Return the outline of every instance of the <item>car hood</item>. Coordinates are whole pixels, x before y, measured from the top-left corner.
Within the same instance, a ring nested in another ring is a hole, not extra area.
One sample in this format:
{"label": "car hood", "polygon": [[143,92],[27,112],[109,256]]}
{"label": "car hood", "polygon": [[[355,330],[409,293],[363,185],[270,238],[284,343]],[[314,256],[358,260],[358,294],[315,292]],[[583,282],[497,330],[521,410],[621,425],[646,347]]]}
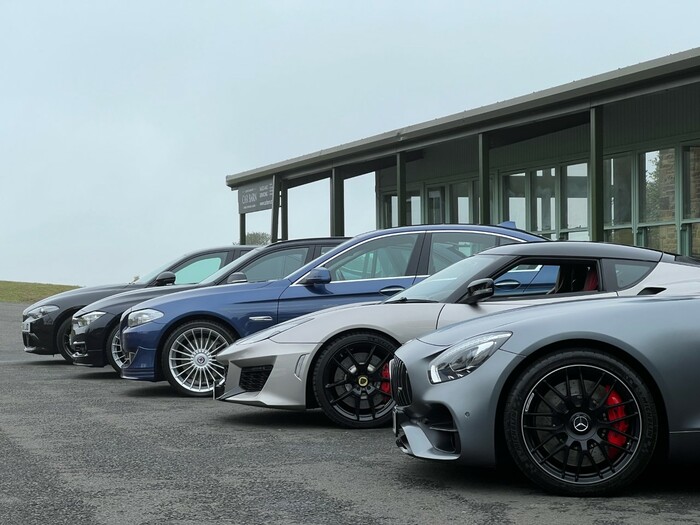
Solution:
{"label": "car hood", "polygon": [[155,298],[174,293],[190,290],[199,285],[186,284],[188,285],[175,285],[152,287],[128,291],[115,294],[96,301],[89,304],[74,314],[74,316],[79,316],[92,311],[103,311],[109,313],[118,314],[130,307],[142,302]]}
{"label": "car hood", "polygon": [[90,303],[101,298],[130,289],[136,286],[139,290],[141,285],[135,285],[131,283],[116,284],[77,288],[77,289],[70,290],[44,298],[34,303],[25,309],[23,313],[25,315],[31,310],[41,306],[50,305],[55,305],[61,307],[68,307],[72,305],[76,305]]}

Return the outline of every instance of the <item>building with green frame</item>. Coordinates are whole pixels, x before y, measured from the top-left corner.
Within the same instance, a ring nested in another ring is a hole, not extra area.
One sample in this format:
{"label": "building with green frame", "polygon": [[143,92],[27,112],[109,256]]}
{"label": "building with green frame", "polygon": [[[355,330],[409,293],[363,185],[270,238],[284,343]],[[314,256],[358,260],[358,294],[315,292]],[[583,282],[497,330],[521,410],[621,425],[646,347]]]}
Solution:
{"label": "building with green frame", "polygon": [[239,192],[240,240],[245,243],[246,210],[263,208],[242,206],[241,196],[260,186],[268,188],[266,204],[271,210],[271,239],[287,239],[288,226],[287,191],[323,179],[330,179],[330,235],[344,235],[344,180],[371,172],[375,173],[377,228],[420,223],[496,223],[512,219],[521,228],[557,239],[600,240],[650,247],[700,257],[700,47],[517,98],[392,131],[286,161],[227,176],[226,185]]}

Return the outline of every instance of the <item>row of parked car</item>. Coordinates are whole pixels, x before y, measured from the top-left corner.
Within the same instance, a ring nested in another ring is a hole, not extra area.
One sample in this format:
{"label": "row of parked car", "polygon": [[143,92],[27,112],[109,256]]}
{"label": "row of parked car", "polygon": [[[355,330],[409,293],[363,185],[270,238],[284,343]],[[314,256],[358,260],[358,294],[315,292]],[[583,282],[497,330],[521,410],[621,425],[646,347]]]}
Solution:
{"label": "row of parked car", "polygon": [[654,250],[604,243],[554,241],[505,225],[424,225],[373,231],[351,238],[319,238],[284,241],[261,247],[234,246],[191,253],[128,285],[83,288],[48,297],[24,310],[22,334],[26,352],[58,354],[78,365],[111,366],[125,379],[168,382],[178,393],[261,407],[302,410],[319,407],[334,423],[351,429],[392,425],[397,444],[407,455],[436,460],[454,460],[473,465],[492,465],[509,458],[532,480],[554,493],[581,495],[602,494],[623,487],[638,477],[655,454],[685,460],[697,455],[699,441],[694,374],[699,357],[697,330],[688,321],[699,309],[700,261]]}

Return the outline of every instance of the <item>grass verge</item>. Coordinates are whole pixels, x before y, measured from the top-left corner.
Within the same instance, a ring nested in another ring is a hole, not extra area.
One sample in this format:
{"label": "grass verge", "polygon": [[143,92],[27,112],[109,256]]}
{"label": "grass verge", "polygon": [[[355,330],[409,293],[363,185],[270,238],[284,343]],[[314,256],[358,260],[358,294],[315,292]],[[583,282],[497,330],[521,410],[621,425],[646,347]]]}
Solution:
{"label": "grass verge", "polygon": [[6,281],[0,281],[0,302],[25,303],[32,303],[49,296],[65,291],[77,288],[77,286],[39,283],[33,283]]}

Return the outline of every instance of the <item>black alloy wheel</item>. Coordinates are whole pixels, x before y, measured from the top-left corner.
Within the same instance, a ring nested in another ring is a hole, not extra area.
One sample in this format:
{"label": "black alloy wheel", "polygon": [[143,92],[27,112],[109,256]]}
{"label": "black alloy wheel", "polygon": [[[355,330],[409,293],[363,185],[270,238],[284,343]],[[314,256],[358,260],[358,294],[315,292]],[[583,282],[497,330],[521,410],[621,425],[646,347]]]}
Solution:
{"label": "black alloy wheel", "polygon": [[61,322],[56,332],[55,345],[62,357],[69,363],[73,363],[73,355],[74,353],[70,345],[70,334],[72,326],[72,320],[70,315]]}
{"label": "black alloy wheel", "polygon": [[108,362],[117,373],[119,373],[123,367],[128,364],[128,358],[121,345],[120,330],[119,322],[112,330],[111,330],[106,339],[105,353]]}
{"label": "black alloy wheel", "polygon": [[173,388],[183,395],[195,397],[211,396],[215,387],[225,382],[226,368],[216,360],[216,355],[232,343],[236,338],[228,328],[220,323],[202,319],[188,322],[178,327],[166,340],[161,357],[161,366],[164,375]]}
{"label": "black alloy wheel", "polygon": [[563,495],[588,496],[607,494],[628,485],[641,474],[652,457],[658,438],[658,415],[652,394],[642,377],[624,362],[610,355],[591,349],[571,349],[551,354],[535,362],[516,380],[507,397],[504,413],[505,440],[512,458],[525,475],[548,491]]}
{"label": "black alloy wheel", "polygon": [[326,415],[338,425],[349,428],[373,428],[386,425],[392,417],[392,411],[395,404],[391,396],[389,373],[389,362],[398,346],[395,342],[381,335],[367,332],[353,332],[335,339],[322,352],[313,370],[313,389],[319,404]]}

